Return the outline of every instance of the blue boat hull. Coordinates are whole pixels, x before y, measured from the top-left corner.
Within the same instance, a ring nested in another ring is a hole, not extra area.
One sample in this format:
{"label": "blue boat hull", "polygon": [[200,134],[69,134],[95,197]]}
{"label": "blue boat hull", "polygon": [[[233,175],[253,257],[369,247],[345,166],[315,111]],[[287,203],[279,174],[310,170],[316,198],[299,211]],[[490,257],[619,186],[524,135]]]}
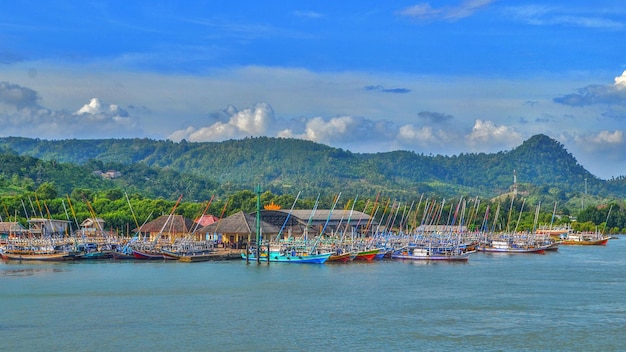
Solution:
{"label": "blue boat hull", "polygon": [[[326,262],[332,253],[319,254],[313,255],[287,255],[276,253],[271,253],[269,257],[270,262],[296,263],[311,264],[322,264]],[[248,258],[252,261],[257,259],[254,253],[250,253]],[[267,256],[262,255],[260,259],[261,262],[267,262]],[[246,254],[242,252],[242,259],[246,260]]]}

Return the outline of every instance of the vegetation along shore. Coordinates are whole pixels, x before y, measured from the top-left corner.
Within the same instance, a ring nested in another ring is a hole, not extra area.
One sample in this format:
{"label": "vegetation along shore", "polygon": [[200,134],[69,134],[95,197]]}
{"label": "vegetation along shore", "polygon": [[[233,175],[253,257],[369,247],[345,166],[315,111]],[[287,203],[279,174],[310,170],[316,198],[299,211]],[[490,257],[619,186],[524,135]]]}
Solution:
{"label": "vegetation along shore", "polygon": [[72,140],[50,141],[12,137],[0,139],[2,166],[0,185],[2,208],[1,229],[3,258],[23,260],[29,255],[40,255],[39,260],[98,259],[174,259],[182,261],[200,261],[232,258],[261,261],[300,261],[322,255],[316,262],[384,259],[467,260],[473,251],[544,252],[565,244],[607,244],[608,235],[626,232],[626,211],[623,201],[626,188],[624,177],[604,181],[590,174],[557,142],[544,135],[536,135],[511,151],[494,154],[470,154],[451,157],[421,155],[408,152],[357,154],[301,140],[266,138],[255,138],[217,143],[177,143],[139,139],[117,140]]}

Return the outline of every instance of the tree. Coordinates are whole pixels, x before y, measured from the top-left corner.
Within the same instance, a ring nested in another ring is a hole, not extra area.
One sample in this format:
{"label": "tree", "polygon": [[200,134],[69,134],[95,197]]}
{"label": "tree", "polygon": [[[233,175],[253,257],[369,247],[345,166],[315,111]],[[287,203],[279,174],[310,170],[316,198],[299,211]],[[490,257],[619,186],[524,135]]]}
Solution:
{"label": "tree", "polygon": [[57,191],[53,183],[49,182],[43,182],[37,189],[35,192],[36,196],[40,199],[53,199],[57,197]]}

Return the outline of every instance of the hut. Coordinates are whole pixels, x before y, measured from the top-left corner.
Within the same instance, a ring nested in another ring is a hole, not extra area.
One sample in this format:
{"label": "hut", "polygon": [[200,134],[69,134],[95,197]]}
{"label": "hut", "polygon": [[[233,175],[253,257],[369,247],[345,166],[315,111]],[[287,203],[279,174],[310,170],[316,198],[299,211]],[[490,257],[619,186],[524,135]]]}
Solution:
{"label": "hut", "polygon": [[0,243],[5,243],[7,239],[13,237],[20,236],[24,233],[26,233],[26,229],[18,222],[0,222]]}
{"label": "hut", "polygon": [[28,218],[29,229],[29,233],[36,237],[61,236],[66,236],[69,226],[69,221],[59,220],[54,219],[36,218]]}
{"label": "hut", "polygon": [[[241,211],[222,219],[214,223],[199,229],[196,233],[200,235],[204,235],[206,239],[212,239],[216,240],[218,245],[237,249],[244,248],[245,244],[256,239],[256,213],[252,214],[247,214]],[[263,240],[267,240],[279,233],[280,228],[261,219],[260,226],[260,230]]]}
{"label": "hut", "polygon": [[191,234],[195,227],[195,223],[190,219],[186,218],[181,215],[163,215],[154,220],[142,225],[138,230],[140,233],[151,241],[167,242],[172,243],[176,240],[187,236]]}
{"label": "hut", "polygon": [[93,237],[100,235],[104,232],[104,227],[105,221],[100,218],[86,218],[80,225],[80,230],[81,234],[86,236]]}

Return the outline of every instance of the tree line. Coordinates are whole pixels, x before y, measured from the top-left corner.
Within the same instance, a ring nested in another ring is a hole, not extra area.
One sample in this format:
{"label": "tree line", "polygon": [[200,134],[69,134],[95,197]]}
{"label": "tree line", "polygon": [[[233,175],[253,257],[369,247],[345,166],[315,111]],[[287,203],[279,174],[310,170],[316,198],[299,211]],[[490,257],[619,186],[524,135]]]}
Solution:
{"label": "tree line", "polygon": [[[388,225],[395,230],[410,231],[423,224],[462,225],[472,230],[507,231],[520,231],[531,232],[538,228],[570,226],[574,231],[601,231],[607,233],[624,233],[626,229],[626,207],[624,203],[614,202],[600,206],[590,205],[572,214],[555,213],[554,204],[543,204],[521,197],[508,197],[495,200],[465,197],[447,199],[440,197],[427,197],[423,195],[414,199],[399,200],[385,194],[369,197],[343,195],[337,200],[339,193],[329,196],[306,194],[299,196],[291,194],[277,194],[265,189],[260,195],[261,205],[276,204],[286,211],[293,206],[297,209],[331,209],[336,202],[335,211],[346,214],[352,209],[374,216],[375,220]],[[106,228],[120,234],[129,235],[143,223],[170,213],[176,204],[175,200],[160,198],[149,198],[136,193],[129,193],[117,188],[98,191],[78,187],[67,195],[59,195],[52,183],[44,183],[33,192],[17,195],[7,195],[0,197],[3,221],[17,221],[27,228],[29,217],[67,220],[75,230],[84,219],[96,217],[104,219]],[[251,188],[220,196],[214,195],[202,201],[182,199],[175,213],[193,220],[203,215],[213,215],[221,219],[240,211],[253,214],[257,209],[257,194]],[[436,219],[431,213],[438,213]]]}

